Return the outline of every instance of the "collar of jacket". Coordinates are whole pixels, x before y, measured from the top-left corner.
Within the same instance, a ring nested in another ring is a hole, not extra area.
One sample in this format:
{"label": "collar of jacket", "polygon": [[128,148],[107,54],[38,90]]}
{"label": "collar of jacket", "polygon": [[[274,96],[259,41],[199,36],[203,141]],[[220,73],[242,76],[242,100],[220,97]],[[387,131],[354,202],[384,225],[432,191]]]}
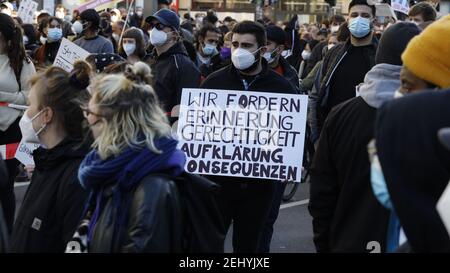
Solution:
{"label": "collar of jacket", "polygon": [[[260,73],[256,75],[255,80],[258,78],[260,78],[268,74],[269,69],[267,61],[263,58],[261,59],[262,69]],[[230,69],[230,73],[237,78],[242,81],[243,77],[241,75],[240,71],[234,66],[232,62],[231,61]]]}
{"label": "collar of jacket", "polygon": [[279,61],[279,66],[280,64],[283,69],[284,73],[283,77],[290,79],[295,77],[297,76],[297,72],[296,72],[295,68],[294,68],[288,63],[284,57],[280,56]]}
{"label": "collar of jacket", "polygon": [[[379,41],[378,40],[375,36],[376,35],[373,35],[372,40],[370,46],[370,47],[376,51],[376,50],[378,46]],[[351,38],[348,38],[346,42],[344,47],[345,49],[345,51],[347,51],[351,48],[354,47],[351,43]]]}
{"label": "collar of jacket", "polygon": [[54,147],[50,149],[46,149],[42,147],[37,148],[33,153],[34,162],[37,170],[45,170],[52,169],[63,162],[68,159],[73,159],[77,158],[81,159],[88,153],[88,148],[84,145],[80,139],[75,139],[68,137],[62,141]]}
{"label": "collar of jacket", "polygon": [[177,54],[181,54],[187,56],[188,56],[187,52],[182,42],[179,41],[170,48],[168,50],[157,57],[157,60],[160,60],[171,56]]}

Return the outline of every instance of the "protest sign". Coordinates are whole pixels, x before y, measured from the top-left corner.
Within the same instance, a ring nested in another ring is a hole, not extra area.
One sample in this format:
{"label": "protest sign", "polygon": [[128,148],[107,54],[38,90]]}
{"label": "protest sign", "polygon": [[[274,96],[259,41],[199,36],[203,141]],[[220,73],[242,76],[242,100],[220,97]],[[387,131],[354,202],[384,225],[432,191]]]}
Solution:
{"label": "protest sign", "polygon": [[387,22],[391,21],[390,20],[386,20],[385,22],[385,18],[393,18],[396,22],[397,18],[397,17],[393,9],[389,4],[383,3],[381,4],[377,4],[375,5],[376,9],[376,17],[378,18],[378,22],[382,23]]}
{"label": "protest sign", "polygon": [[20,161],[20,162],[26,166],[29,165],[35,165],[33,159],[32,152],[40,146],[39,144],[26,143],[22,141],[17,148],[15,158]]}
{"label": "protest sign", "polygon": [[63,38],[53,65],[61,68],[70,73],[76,60],[83,60],[88,57],[90,53],[78,46],[71,42],[67,39]]}
{"label": "protest sign", "polygon": [[190,173],[255,178],[301,182],[301,177],[308,97],[304,95],[295,95],[244,91],[200,89],[183,89],[179,115],[177,133],[180,149],[186,153],[187,159],[185,170]]}
{"label": "protest sign", "polygon": [[103,9],[114,7],[115,2],[117,2],[118,1],[108,0],[92,0],[78,7],[77,9],[80,13],[88,9],[93,9],[100,10],[100,6]]}
{"label": "protest sign", "polygon": [[54,15],[55,5],[55,1],[51,0],[44,0],[43,3],[43,9],[47,11],[49,14],[53,16]]}
{"label": "protest sign", "polygon": [[409,1],[407,0],[393,0],[391,1],[391,5],[393,9],[394,10],[403,13],[407,15],[409,11]]}
{"label": "protest sign", "polygon": [[25,24],[33,24],[34,22],[34,15],[37,10],[38,6],[38,3],[34,1],[30,0],[22,0],[20,4],[18,11],[18,17],[20,17]]}

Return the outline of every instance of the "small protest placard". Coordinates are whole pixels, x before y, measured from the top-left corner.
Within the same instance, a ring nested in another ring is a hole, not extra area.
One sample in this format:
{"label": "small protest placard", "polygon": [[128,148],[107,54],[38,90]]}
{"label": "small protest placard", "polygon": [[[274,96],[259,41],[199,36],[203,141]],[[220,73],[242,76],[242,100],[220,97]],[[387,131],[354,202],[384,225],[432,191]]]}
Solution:
{"label": "small protest placard", "polygon": [[22,18],[23,23],[29,24],[33,24],[34,22],[34,15],[37,10],[38,6],[38,3],[34,1],[30,0],[22,0],[19,7],[18,12],[18,17]]}
{"label": "small protest placard", "polygon": [[17,148],[15,158],[20,161],[20,162],[26,166],[29,165],[35,165],[33,159],[32,152],[40,146],[41,145],[37,144],[27,143],[22,141]]}
{"label": "small protest placard", "polygon": [[186,153],[187,161],[185,168],[186,172],[201,174],[268,179],[301,182],[301,177],[308,97],[304,95],[295,95],[244,91],[196,89],[183,89],[177,132],[180,149]]}
{"label": "small protest placard", "polygon": [[407,15],[409,11],[409,1],[407,0],[391,0],[391,5],[393,9],[394,10],[400,12],[401,12]]}
{"label": "small protest placard", "polygon": [[61,68],[70,73],[76,60],[84,60],[88,57],[90,53],[82,48],[71,42],[67,39],[63,38],[53,65]]}

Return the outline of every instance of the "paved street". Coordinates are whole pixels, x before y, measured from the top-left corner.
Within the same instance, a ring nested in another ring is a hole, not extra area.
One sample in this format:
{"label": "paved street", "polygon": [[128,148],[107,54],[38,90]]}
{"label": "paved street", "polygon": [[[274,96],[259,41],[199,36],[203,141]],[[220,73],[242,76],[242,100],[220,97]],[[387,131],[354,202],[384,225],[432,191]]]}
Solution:
{"label": "paved street", "polygon": [[[278,253],[310,253],[315,251],[312,239],[312,221],[307,209],[307,203],[309,196],[309,184],[305,183],[300,185],[294,197],[288,202],[282,204],[280,213],[274,228],[273,238],[271,248],[271,252]],[[26,191],[27,185],[26,183],[16,183],[15,189],[16,197],[16,215],[17,213]],[[230,231],[227,237],[225,248],[226,252],[232,252],[231,241],[231,237],[232,231]]]}
{"label": "paved street", "polygon": [[[308,212],[307,205],[309,194],[309,183],[305,183],[300,185],[294,197],[288,202],[282,204],[278,219],[275,224],[271,247],[271,252],[276,253],[315,253],[315,250],[312,239],[312,219]],[[225,252],[232,252],[232,246],[231,237],[232,231],[230,231],[227,237],[225,245]]]}

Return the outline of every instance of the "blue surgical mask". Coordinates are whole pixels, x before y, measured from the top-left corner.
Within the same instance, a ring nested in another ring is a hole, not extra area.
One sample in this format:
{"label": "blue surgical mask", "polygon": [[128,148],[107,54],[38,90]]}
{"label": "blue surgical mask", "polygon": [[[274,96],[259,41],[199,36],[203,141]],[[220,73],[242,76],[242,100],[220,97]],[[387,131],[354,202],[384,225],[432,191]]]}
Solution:
{"label": "blue surgical mask", "polygon": [[217,49],[215,45],[213,44],[204,43],[206,44],[203,47],[203,53],[207,56],[209,56],[217,54]]}
{"label": "blue surgical mask", "polygon": [[371,24],[370,19],[364,18],[360,16],[351,19],[349,23],[349,27],[348,27],[352,35],[357,38],[361,38],[366,36],[371,30]]}
{"label": "blue surgical mask", "polygon": [[51,41],[59,41],[62,37],[62,29],[58,28],[49,28],[47,38]]}
{"label": "blue surgical mask", "polygon": [[377,200],[387,209],[392,210],[393,206],[391,200],[387,187],[383,172],[382,171],[381,166],[379,162],[378,156],[374,155],[371,165],[371,184],[373,192]]}

